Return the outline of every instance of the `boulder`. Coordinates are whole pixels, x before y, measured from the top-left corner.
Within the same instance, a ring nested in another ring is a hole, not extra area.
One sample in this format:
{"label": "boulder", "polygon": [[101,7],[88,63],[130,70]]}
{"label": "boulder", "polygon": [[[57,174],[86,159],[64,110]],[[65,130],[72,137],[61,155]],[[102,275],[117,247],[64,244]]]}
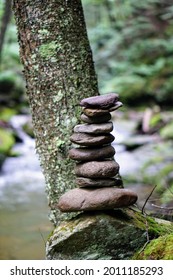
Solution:
{"label": "boulder", "polygon": [[[132,259],[136,252],[146,251],[142,250],[147,241],[146,233],[149,235],[150,240],[155,239],[156,241],[158,236],[163,235],[163,244],[165,244],[165,234],[173,230],[169,222],[167,226],[161,219],[158,224],[157,219],[149,217],[148,218],[143,216],[140,211],[134,208],[132,209],[125,208],[125,209],[110,210],[103,212],[94,212],[79,214],[72,219],[61,222],[53,231],[46,244],[46,259],[51,260],[127,260]],[[161,246],[162,250],[158,250],[158,258],[164,259],[165,251]],[[150,251],[150,258],[147,254],[148,259],[152,259],[152,251]],[[171,249],[172,243],[167,243]],[[168,254],[172,256],[170,249]]]}

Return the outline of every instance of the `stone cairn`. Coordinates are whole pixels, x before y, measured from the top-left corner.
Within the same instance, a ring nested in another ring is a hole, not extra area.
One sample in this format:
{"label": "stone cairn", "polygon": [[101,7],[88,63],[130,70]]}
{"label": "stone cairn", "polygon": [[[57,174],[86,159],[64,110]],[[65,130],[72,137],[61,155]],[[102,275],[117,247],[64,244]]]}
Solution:
{"label": "stone cairn", "polygon": [[71,142],[78,145],[77,147],[73,148],[69,151],[69,157],[77,162],[75,167],[76,183],[79,187],[71,190],[61,196],[58,203],[58,208],[63,212],[88,211],[103,210],[125,207],[127,207],[135,203],[138,195],[130,190],[124,189],[119,176],[119,165],[114,159],[115,149],[110,145],[114,140],[114,136],[110,133],[113,129],[113,124],[111,121],[111,112],[117,109],[123,105],[118,99],[118,95],[114,93],[111,93],[106,95],[87,98],[83,99],[80,104],[83,108],[83,112],[80,119],[85,123],[74,126],[74,132],[70,138]]}

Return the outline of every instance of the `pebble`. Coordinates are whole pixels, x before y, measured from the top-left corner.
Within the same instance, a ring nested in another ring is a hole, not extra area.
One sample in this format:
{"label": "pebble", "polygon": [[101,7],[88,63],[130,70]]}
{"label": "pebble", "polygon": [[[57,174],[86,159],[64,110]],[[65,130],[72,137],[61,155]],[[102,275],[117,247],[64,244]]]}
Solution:
{"label": "pebble", "polygon": [[113,157],[115,153],[115,149],[110,145],[106,146],[104,146],[99,148],[93,147],[95,148],[73,148],[70,150],[69,151],[69,157],[74,160],[81,161],[89,161],[101,159],[105,158],[109,158]]}
{"label": "pebble", "polygon": [[76,164],[75,171],[76,176],[82,177],[93,178],[108,178],[113,177],[117,174],[119,170],[119,166],[117,162],[115,161],[109,160],[107,160],[102,161],[91,161],[89,162]]}
{"label": "pebble", "polygon": [[106,109],[111,107],[117,104],[115,103],[118,101],[119,95],[115,93],[110,93],[110,94],[95,96],[87,98],[85,98],[80,102],[80,106],[88,108],[99,108]]}
{"label": "pebble", "polygon": [[70,138],[71,142],[72,142],[79,145],[90,146],[97,146],[102,145],[109,144],[113,142],[115,138],[112,134],[98,135],[93,137],[93,135],[92,134],[82,133],[73,133],[71,137]]}
{"label": "pebble", "polygon": [[111,122],[106,122],[108,123],[96,124],[84,124],[76,125],[74,128],[74,132],[80,133],[84,133],[99,134],[110,133],[113,129],[113,123]]}
{"label": "pebble", "polygon": [[115,187],[111,187],[109,188],[103,188],[89,189],[77,188],[73,189],[62,195],[57,206],[62,212],[88,211],[103,210],[118,208],[127,207],[134,204],[136,202],[137,198],[137,194],[131,191],[132,190],[113,188]]}

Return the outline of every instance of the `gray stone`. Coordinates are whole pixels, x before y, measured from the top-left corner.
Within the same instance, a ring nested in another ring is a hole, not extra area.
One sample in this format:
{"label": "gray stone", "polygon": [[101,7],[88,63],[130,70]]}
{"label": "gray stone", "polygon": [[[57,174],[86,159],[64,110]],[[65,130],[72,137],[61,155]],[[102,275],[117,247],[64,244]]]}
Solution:
{"label": "gray stone", "polygon": [[106,122],[108,123],[96,124],[84,124],[76,125],[74,128],[74,132],[80,133],[84,133],[99,134],[110,133],[113,129],[113,123],[111,122]]}
{"label": "gray stone", "polygon": [[80,106],[88,108],[101,108],[106,109],[111,107],[114,106],[117,101],[118,101],[119,95],[115,93],[110,93],[110,94],[95,96],[83,99],[80,103]]}
{"label": "gray stone", "polygon": [[[126,260],[135,259],[133,257],[136,252],[144,252],[144,248],[146,244],[146,217],[139,212],[141,211],[125,208],[122,210],[111,210],[103,212],[99,211],[95,212],[83,213],[70,220],[63,221],[53,231],[46,244],[46,259],[53,260]],[[160,234],[164,235],[165,225],[160,219],[158,224],[151,216],[147,221],[148,227],[147,229],[150,237],[150,241],[155,238]],[[171,232],[171,225],[167,226],[167,232]],[[153,234],[153,228],[159,228],[159,230]],[[107,278],[111,280],[111,277]]]}
{"label": "gray stone", "polygon": [[111,134],[100,135],[92,137],[94,136],[92,134],[84,133],[73,133],[71,137],[70,136],[70,141],[79,145],[86,146],[98,146],[102,145],[109,144],[114,141],[115,137]]}
{"label": "gray stone", "polygon": [[97,117],[104,116],[106,114],[110,112],[107,110],[100,109],[88,108],[84,108],[83,111],[84,114],[89,117]]}
{"label": "gray stone", "polygon": [[111,158],[113,157],[115,153],[115,149],[110,145],[106,146],[104,146],[99,148],[93,147],[95,148],[73,148],[70,150],[69,151],[69,157],[74,160],[81,161],[88,161],[100,159],[107,158]]}
{"label": "gray stone", "polygon": [[134,204],[137,200],[137,195],[133,191],[126,189],[122,189],[111,187],[107,187],[109,188],[100,188],[90,189],[76,188],[69,191],[62,195],[60,198],[57,206],[60,211],[65,212],[88,211],[104,210],[118,208],[127,207]]}
{"label": "gray stone", "polygon": [[117,180],[115,178],[111,178],[101,179],[103,178],[94,179],[82,177],[77,177],[76,180],[76,184],[80,187],[91,187],[91,188],[95,187],[99,188],[104,187],[114,187],[112,186],[120,188],[120,186],[116,186],[116,184]]}
{"label": "gray stone", "polygon": [[108,112],[98,117],[89,117],[84,114],[81,115],[81,119],[83,122],[91,124],[96,123],[104,123],[109,121],[110,119],[111,121],[111,114]]}
{"label": "gray stone", "polygon": [[89,162],[76,164],[75,171],[76,176],[80,177],[95,178],[108,178],[113,177],[117,174],[119,170],[119,166],[117,162],[112,160],[108,160],[106,161],[91,161]]}

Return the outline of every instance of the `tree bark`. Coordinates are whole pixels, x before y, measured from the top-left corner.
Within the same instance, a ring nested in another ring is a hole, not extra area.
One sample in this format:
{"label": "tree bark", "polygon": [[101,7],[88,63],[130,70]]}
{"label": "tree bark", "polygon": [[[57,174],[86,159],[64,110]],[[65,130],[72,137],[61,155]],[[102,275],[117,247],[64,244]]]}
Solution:
{"label": "tree bark", "polygon": [[88,40],[83,13],[82,5],[80,0],[13,0],[13,8],[17,25],[21,60],[24,66],[24,71],[26,82],[27,92],[29,99],[36,141],[36,149],[39,156],[46,183],[46,189],[51,210],[50,218],[56,225],[60,217],[59,213],[55,206],[58,199],[65,191],[74,187],[73,162],[66,156],[71,145],[69,139],[72,129],[79,119],[80,110],[78,104],[81,99],[93,95],[98,95],[97,79],[95,73],[90,46]]}

